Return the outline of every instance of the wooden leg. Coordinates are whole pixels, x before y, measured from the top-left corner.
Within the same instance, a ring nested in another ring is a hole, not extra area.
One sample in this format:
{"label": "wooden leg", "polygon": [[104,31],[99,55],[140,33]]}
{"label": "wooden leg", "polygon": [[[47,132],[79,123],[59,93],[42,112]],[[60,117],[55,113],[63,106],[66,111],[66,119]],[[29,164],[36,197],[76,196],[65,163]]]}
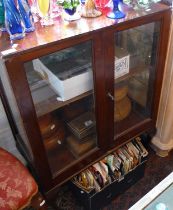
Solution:
{"label": "wooden leg", "polygon": [[47,210],[48,209],[48,205],[47,205],[45,200],[42,195],[38,192],[32,199],[31,202],[30,207],[31,205],[34,209],[39,210]]}

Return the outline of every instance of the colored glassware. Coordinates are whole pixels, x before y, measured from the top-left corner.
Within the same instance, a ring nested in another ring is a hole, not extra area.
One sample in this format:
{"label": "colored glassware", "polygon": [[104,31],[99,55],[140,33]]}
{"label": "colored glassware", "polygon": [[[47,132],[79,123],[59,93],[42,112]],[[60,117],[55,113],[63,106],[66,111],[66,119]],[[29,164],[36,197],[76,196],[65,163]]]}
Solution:
{"label": "colored glassware", "polygon": [[3,2],[4,1],[0,0],[0,25],[3,25],[4,23],[4,7]]}
{"label": "colored glassware", "polygon": [[19,11],[17,9],[15,4],[13,0],[2,0],[4,1],[5,15],[5,25],[6,29],[10,36],[11,41],[12,40],[21,39],[25,36],[25,28],[23,26],[21,17]]}
{"label": "colored glassware", "polygon": [[57,2],[57,0],[52,0],[51,3],[51,17],[54,18],[58,17],[60,14],[60,8]]}
{"label": "colored glassware", "polygon": [[37,0],[28,0],[29,5],[30,7],[34,22],[38,22],[39,20],[38,13],[37,4]]}
{"label": "colored glassware", "polygon": [[79,0],[65,0],[63,3],[64,14],[63,15],[64,19],[68,21],[72,21],[77,20],[81,18],[80,13],[79,15],[77,8],[78,10],[78,7],[80,4]]}
{"label": "colored glassware", "polygon": [[107,18],[108,17],[112,19],[120,19],[125,17],[125,14],[121,11],[120,11],[118,6],[120,1],[121,0],[113,0],[113,10],[107,14]]}
{"label": "colored glassware", "polygon": [[35,30],[33,18],[31,12],[30,7],[27,1],[28,0],[18,0],[18,9],[21,15],[23,23],[24,23],[25,27],[25,31],[26,33],[31,32]]}
{"label": "colored glassware", "polygon": [[41,25],[45,26],[52,25],[53,23],[53,19],[52,19],[50,14],[51,12],[50,13],[51,5],[51,0],[37,0],[37,2],[40,18],[41,16]]}
{"label": "colored glassware", "polygon": [[4,5],[3,0],[0,0],[0,31],[6,31],[5,26],[5,18],[4,15],[5,17],[4,10]]}
{"label": "colored glassware", "polygon": [[105,7],[109,7],[111,0],[95,0],[95,4],[97,8],[101,10],[105,8]]}

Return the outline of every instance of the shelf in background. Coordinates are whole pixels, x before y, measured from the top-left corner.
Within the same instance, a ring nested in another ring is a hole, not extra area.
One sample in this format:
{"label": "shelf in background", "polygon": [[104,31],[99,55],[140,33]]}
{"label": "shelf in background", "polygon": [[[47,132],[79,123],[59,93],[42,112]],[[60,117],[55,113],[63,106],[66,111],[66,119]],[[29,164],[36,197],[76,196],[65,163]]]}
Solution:
{"label": "shelf in background", "polygon": [[47,154],[49,163],[53,177],[55,177],[59,174],[63,172],[65,170],[73,165],[77,162],[84,158],[96,150],[97,148],[96,144],[94,144],[92,148],[88,151],[81,155],[75,157],[75,155],[71,152],[67,143],[63,143],[65,144],[55,146],[53,149],[49,150],[47,150]]}
{"label": "shelf in background", "polygon": [[[64,106],[81,99],[86,97],[92,94],[93,90],[86,92],[69,100],[63,101],[57,100],[58,96],[55,92],[50,86],[51,85],[48,85],[44,88],[48,90],[46,91],[45,89],[45,91],[50,93],[48,94],[52,96],[50,97],[49,97],[42,101],[38,103],[35,103],[35,107],[38,118],[39,117],[43,115],[51,112]],[[130,69],[130,73],[123,76],[115,80],[115,84],[116,84],[133,76],[136,74],[138,74],[147,71],[152,67],[148,66],[144,65],[146,64],[142,64],[138,67],[136,67],[132,69]],[[36,96],[35,98],[37,98]]]}
{"label": "shelf in background", "polygon": [[128,79],[133,76],[137,74],[139,74],[146,71],[150,71],[148,70],[152,67],[149,65],[147,65],[143,63],[140,64],[136,67],[130,69],[128,74],[126,74],[114,80],[115,85],[116,84],[124,80]]}
{"label": "shelf in background", "polygon": [[132,110],[131,111],[128,117],[125,118],[125,119],[118,122],[115,122],[114,125],[114,134],[115,132],[116,136],[118,136],[122,133],[126,131],[126,130],[131,128],[137,125],[142,122],[146,119],[147,119],[147,116],[144,116],[136,111]]}
{"label": "shelf in background", "polygon": [[53,175],[57,173],[58,172],[60,172],[63,168],[63,171],[65,167],[68,166],[73,163],[76,159],[71,152],[67,149],[65,145],[58,145],[58,146],[51,150],[47,151],[47,154],[50,167]]}
{"label": "shelf in background", "polygon": [[35,105],[36,112],[38,117],[43,116],[43,115],[51,112],[64,106],[81,99],[86,97],[92,94],[92,91],[87,91],[89,92],[86,92],[80,95],[69,100],[63,101],[58,101],[57,99],[58,95],[56,94],[49,98],[46,99],[48,100],[45,100],[36,104]]}

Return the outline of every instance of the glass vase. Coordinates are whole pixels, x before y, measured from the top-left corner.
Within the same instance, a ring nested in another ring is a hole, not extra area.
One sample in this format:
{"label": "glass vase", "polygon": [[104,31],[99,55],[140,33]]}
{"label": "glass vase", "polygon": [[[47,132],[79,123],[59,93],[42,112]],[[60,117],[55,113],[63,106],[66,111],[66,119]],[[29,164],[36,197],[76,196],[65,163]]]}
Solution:
{"label": "glass vase", "polygon": [[79,7],[80,3],[79,0],[65,0],[63,3],[63,10],[64,10],[63,14],[63,18],[68,21],[72,21],[77,20],[81,18],[81,16],[79,12]]}
{"label": "glass vase", "polygon": [[37,3],[39,14],[41,18],[40,23],[41,21],[41,25],[46,26],[53,25],[54,23],[52,18],[51,17],[51,0],[37,0]]}
{"label": "glass vase", "polygon": [[37,0],[28,0],[28,1],[30,8],[33,18],[34,22],[38,22],[39,20],[38,13],[37,4]]}
{"label": "glass vase", "polygon": [[23,26],[21,17],[19,11],[17,9],[15,4],[13,0],[2,0],[4,1],[5,17],[5,25],[6,29],[10,36],[10,40],[14,40],[21,39],[25,36],[25,28]]}
{"label": "glass vase", "polygon": [[4,11],[4,5],[3,0],[0,0],[0,31],[5,31],[5,24]]}
{"label": "glass vase", "polygon": [[51,5],[51,17],[54,18],[58,17],[59,16],[61,11],[60,12],[60,7],[58,5],[57,0],[52,0]]}
{"label": "glass vase", "polygon": [[103,9],[110,6],[111,2],[111,0],[95,0],[95,4],[96,8],[102,11]]}
{"label": "glass vase", "polygon": [[125,17],[125,14],[121,11],[120,11],[118,6],[120,1],[121,0],[113,0],[113,8],[111,12],[107,13],[107,17],[111,18],[112,19],[120,19]]}
{"label": "glass vase", "polygon": [[74,8],[72,9],[64,9],[64,15],[63,13],[64,20],[69,21],[73,21],[77,20],[81,18],[80,14],[78,12],[77,13],[75,8]]}
{"label": "glass vase", "polygon": [[21,15],[23,22],[25,26],[25,31],[26,33],[31,32],[35,30],[34,23],[30,8],[29,3],[28,4],[27,0],[18,0],[18,9]]}
{"label": "glass vase", "polygon": [[4,7],[3,2],[4,1],[0,0],[0,25],[3,25],[4,21]]}

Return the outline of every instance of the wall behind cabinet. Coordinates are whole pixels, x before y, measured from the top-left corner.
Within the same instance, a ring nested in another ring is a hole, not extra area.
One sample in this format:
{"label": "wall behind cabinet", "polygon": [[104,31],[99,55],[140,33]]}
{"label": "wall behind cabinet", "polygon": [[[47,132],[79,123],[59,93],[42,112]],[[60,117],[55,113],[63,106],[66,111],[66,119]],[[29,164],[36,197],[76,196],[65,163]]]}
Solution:
{"label": "wall behind cabinet", "polygon": [[15,145],[15,141],[10,127],[8,121],[5,111],[2,104],[1,99],[0,101],[0,147],[4,148],[5,149],[16,156],[19,160],[20,159],[24,164],[25,162],[23,158],[17,149]]}

